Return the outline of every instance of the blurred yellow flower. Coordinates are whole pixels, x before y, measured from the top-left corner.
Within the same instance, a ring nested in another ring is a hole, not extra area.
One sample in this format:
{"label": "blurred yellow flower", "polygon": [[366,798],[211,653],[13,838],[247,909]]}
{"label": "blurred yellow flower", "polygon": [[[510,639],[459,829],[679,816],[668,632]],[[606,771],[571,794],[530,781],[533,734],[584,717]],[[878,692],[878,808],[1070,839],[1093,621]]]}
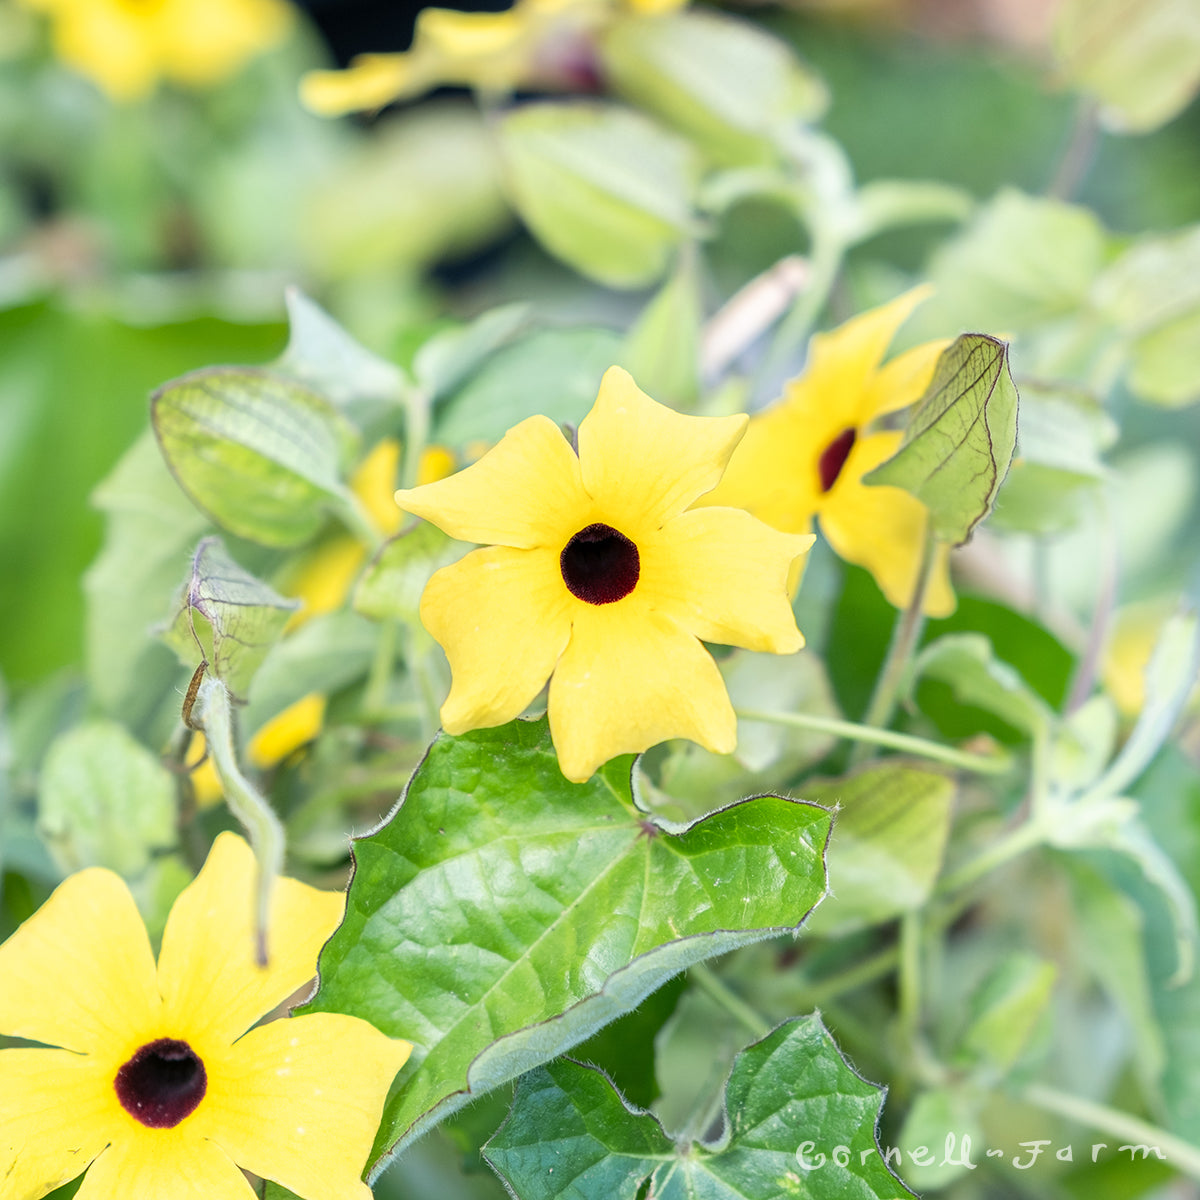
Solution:
{"label": "blurred yellow flower", "polygon": [[327,700],[323,694],[313,692],[303,697],[278,713],[259,728],[250,740],[247,749],[247,757],[254,766],[265,769],[275,765],[298,749],[316,738],[322,728]]}
{"label": "blurred yellow flower", "polygon": [[286,878],[276,882],[269,933],[270,963],[256,964],[252,923],[255,859],[244,840],[222,833],[197,879],[179,896],[168,919],[156,967],[145,928],[126,885],[107,869],[91,868],[70,877],[0,949],[0,1031],[43,1045],[0,1050],[0,1172],[5,1200],[35,1200],[87,1170],[77,1194],[82,1200],[157,1197],[252,1200],[254,1194],[241,1168],[281,1184],[306,1200],[370,1200],[370,1190],[360,1179],[390,1083],[412,1049],[355,1017],[322,1013],[255,1024],[314,976],[319,949],[340,922],[345,898]]}
{"label": "blurred yellow flower", "polygon": [[[866,567],[892,606],[904,608],[912,597],[925,540],[927,509],[902,488],[866,486],[861,478],[896,452],[903,438],[899,430],[873,430],[872,422],[919,400],[947,343],[939,341],[918,346],[881,365],[885,353],[898,329],[929,291],[916,288],[885,305],[855,317],[835,330],[813,336],[806,372],[788,384],[781,402],[754,417],[720,484],[701,503],[743,507],[776,529],[797,533],[810,531],[814,517],[827,541],[842,559]],[[925,603],[926,614],[940,617],[954,610],[955,600],[949,583],[948,550],[940,547]]]}
{"label": "blurred yellow flower", "polygon": [[427,8],[419,12],[411,50],[396,54],[369,54],[356,57],[346,71],[311,71],[301,83],[301,99],[312,111],[328,116],[379,108],[393,101],[414,97],[440,85],[468,86],[486,93],[506,95],[520,88],[575,89],[595,85],[595,66],[590,41],[598,31],[621,19],[672,11],[685,5],[688,0],[517,0],[511,9],[496,13]]}
{"label": "blurred yellow flower", "polygon": [[1145,702],[1145,674],[1163,627],[1174,610],[1174,603],[1165,599],[1130,603],[1116,611],[1102,660],[1101,675],[1104,686],[1122,716],[1132,718],[1140,714]]}
{"label": "blurred yellow flower", "polygon": [[53,22],[53,45],[60,60],[95,82],[114,99],[126,101],[145,96],[162,80],[198,87],[210,87],[239,70],[247,60],[279,42],[291,25],[291,8],[282,0],[21,0],[27,7],[45,12]]}
{"label": "blurred yellow flower", "polygon": [[449,734],[502,724],[518,716],[549,679],[549,725],[564,776],[581,783],[610,757],[685,736],[718,753],[732,752],[736,742],[736,719],[720,674],[700,640],[788,654],[803,646],[785,590],[789,568],[813,540],[779,533],[741,510],[689,507],[716,484],[746,427],[746,417],[708,418],[679,415],[642,393],[627,372],[616,366],[605,373],[594,407],[579,427],[577,454],[551,419],[537,415],[520,423],[478,462],[448,479],[395,494],[401,507],[436,524],[454,539],[489,544],[434,574],[421,599],[421,619],[451,661],[452,687],[440,714]]}

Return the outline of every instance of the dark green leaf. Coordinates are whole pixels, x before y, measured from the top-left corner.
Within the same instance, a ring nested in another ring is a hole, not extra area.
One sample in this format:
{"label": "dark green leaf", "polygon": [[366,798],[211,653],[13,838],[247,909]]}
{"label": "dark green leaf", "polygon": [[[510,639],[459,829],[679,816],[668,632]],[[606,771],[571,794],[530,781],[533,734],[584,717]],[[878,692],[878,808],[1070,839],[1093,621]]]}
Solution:
{"label": "dark green leaf", "polygon": [[320,989],[311,1008],[361,1015],[392,1036],[408,1037],[417,1047],[403,1085],[388,1105],[374,1156],[375,1169],[440,1119],[478,1095],[560,1054],[638,1004],[673,975],[700,960],[798,926],[824,892],[824,850],[830,814],[813,805],[768,796],[738,803],[677,832],[667,832],[639,805],[630,788],[631,758],[615,759],[584,785],[563,780],[544,718],[436,740],[391,819],[377,833],[357,841],[347,920],[322,953]]}
{"label": "dark green leaf", "polygon": [[932,532],[938,539],[958,545],[967,541],[976,525],[987,515],[1011,462],[1016,437],[1018,396],[1008,366],[1007,345],[984,334],[964,334],[940,356],[929,387],[913,413],[898,454],[864,477],[866,483],[903,487],[929,507]]}
{"label": "dark green leaf", "polygon": [[882,1103],[882,1089],[866,1082],[846,1063],[817,1015],[787,1022],[737,1056],[726,1091],[727,1133],[716,1144],[673,1143],[652,1115],[629,1108],[601,1073],[567,1060],[538,1069],[520,1082],[508,1120],[483,1152],[519,1200],[597,1197],[626,1200],[649,1194],[661,1200],[771,1200],[784,1195],[800,1200],[896,1200],[913,1195],[883,1163],[874,1129]]}

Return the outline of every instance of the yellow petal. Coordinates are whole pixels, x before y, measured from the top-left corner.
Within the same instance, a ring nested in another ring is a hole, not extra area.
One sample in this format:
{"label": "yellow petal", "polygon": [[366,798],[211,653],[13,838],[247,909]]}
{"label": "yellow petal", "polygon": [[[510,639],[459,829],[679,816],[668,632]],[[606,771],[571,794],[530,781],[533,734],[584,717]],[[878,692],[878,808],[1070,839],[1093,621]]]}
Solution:
{"label": "yellow petal", "polygon": [[[419,462],[416,482],[418,486],[446,478],[452,474],[456,465],[456,460],[452,451],[446,446],[434,445],[426,448],[423,452]],[[389,502],[395,506],[394,498],[389,494]],[[480,454],[486,451],[487,447],[485,443]]]}
{"label": "yellow petal", "polygon": [[272,898],[268,939],[269,962],[265,968],[256,964],[254,927],[256,863],[247,843],[232,833],[219,835],[199,876],[181,893],[168,917],[159,958],[158,981],[164,1004],[164,1018],[175,1032],[170,1035],[195,1044],[234,1039],[316,974],[318,952],[341,920],[345,897],[341,893],[325,892],[288,878],[277,879]]}
{"label": "yellow petal", "polygon": [[399,441],[393,438],[385,438],[376,444],[359,465],[350,481],[351,489],[359,499],[376,529],[388,536],[398,533],[404,516],[393,498],[400,464],[401,448]]}
{"label": "yellow petal", "polygon": [[618,754],[641,751],[672,737],[686,737],[717,753],[730,753],[736,745],[736,719],[721,676],[713,660],[696,638],[680,629],[669,617],[638,602],[636,591],[624,600],[600,606],[578,604],[570,642],[551,680],[549,695],[550,728],[563,776],[574,782],[585,782],[601,764]]}
{"label": "yellow petal", "polygon": [[613,366],[604,374],[595,405],[579,426],[579,458],[584,487],[604,515],[598,518],[636,541],[644,530],[659,528],[663,521],[689,507],[699,496],[715,488],[749,421],[744,414],[719,418],[686,416],[656,402],[638,388],[626,370]]}
{"label": "yellow petal", "polygon": [[395,493],[399,507],[434,523],[456,540],[521,548],[553,546],[557,554],[573,534],[592,520],[590,503],[580,481],[579,462],[559,428],[546,416],[533,416],[521,422],[477,462],[446,479]]}
{"label": "yellow petal", "polygon": [[821,406],[820,397],[797,385],[790,385],[787,400],[751,418],[745,436],[732,455],[727,469],[716,489],[699,499],[698,506],[717,505],[744,509],[777,530],[795,534],[807,533],[821,500],[817,463],[823,448],[847,426],[845,414]]}
{"label": "yellow petal", "polygon": [[100,1154],[89,1170],[77,1194],[77,1200],[240,1200],[254,1200],[256,1194],[239,1168],[217,1144],[195,1134],[188,1120],[173,1129],[150,1130],[140,1127]]}
{"label": "yellow petal", "polygon": [[148,93],[157,81],[158,69],[151,31],[129,8],[109,2],[76,4],[64,8],[58,13],[54,28],[54,44],[56,53],[64,62],[95,82],[114,99],[126,101],[135,99]]}
{"label": "yellow petal", "polygon": [[0,1195],[16,1198],[39,1197],[82,1174],[85,1168],[107,1145],[113,1133],[111,1110],[112,1074],[99,1067],[93,1058],[61,1050],[35,1049],[0,1050]]}
{"label": "yellow petal", "polygon": [[826,397],[826,402],[845,412],[844,426],[861,427],[873,415],[866,410],[870,381],[896,333],[917,306],[931,294],[932,288],[924,286],[912,289],[888,303],[854,317],[834,330],[816,335],[812,339],[809,361],[804,374],[809,386]]}
{"label": "yellow petal", "polygon": [[186,764],[190,768],[190,778],[196,804],[201,810],[215,806],[224,796],[223,786],[217,774],[214,761],[207,753],[206,740],[203,733],[195,733],[192,738],[187,755]]}
{"label": "yellow petal", "polygon": [[497,12],[467,12],[438,8],[425,8],[418,14],[415,35],[450,60],[480,59],[503,54],[511,49],[522,35],[524,24],[519,13],[512,10]]}
{"label": "yellow petal", "polygon": [[864,420],[907,407],[920,399],[931,381],[938,358],[950,343],[946,339],[918,345],[894,358],[882,367],[869,382],[863,405]]}
{"label": "yellow petal", "polygon": [[[854,446],[838,480],[826,498],[819,517],[820,528],[836,553],[847,561],[863,566],[870,572],[890,603],[899,609],[907,606],[916,584],[926,534],[927,510],[915,497],[900,488],[865,486],[860,478],[894,453],[902,439],[900,433],[883,433],[860,439]],[[955,602],[948,575],[948,548],[940,549],[924,606],[927,616],[945,616],[954,610]]]}
{"label": "yellow petal", "polygon": [[247,747],[247,757],[259,769],[273,766],[316,737],[322,728],[327,698],[321,693],[310,693],[271,718],[254,734]]}
{"label": "yellow petal", "polygon": [[333,117],[359,111],[379,109],[396,99],[423,91],[424,81],[407,54],[374,54],[357,56],[347,69],[339,71],[311,71],[302,78],[300,85],[300,99],[305,106],[318,115]]}
{"label": "yellow petal", "polygon": [[337,535],[321,542],[304,556],[281,586],[285,595],[302,600],[304,605],[289,620],[286,628],[291,631],[315,616],[335,611],[342,606],[368,555],[368,549],[353,537]]}
{"label": "yellow petal", "polygon": [[636,590],[643,599],[669,614],[682,629],[701,639],[784,655],[801,649],[804,640],[796,626],[786,587],[793,562],[813,544],[813,535],[791,535],[778,532],[744,511],[730,508],[701,508],[686,512],[666,524],[661,532],[640,543],[641,573]]}
{"label": "yellow petal", "polygon": [[387,1038],[362,1019],[337,1014],[322,1013],[270,1022],[253,1030],[235,1044],[210,1073],[213,1083],[197,1116],[197,1131],[214,1140],[241,1166],[310,1200],[369,1200],[371,1192],[359,1178],[372,1145],[390,1083],[411,1052],[409,1043]]}
{"label": "yellow petal", "polygon": [[280,0],[164,0],[159,6],[156,39],[162,72],[177,81],[194,86],[209,86],[231,75],[251,58],[279,42],[292,26],[291,7]]}
{"label": "yellow petal", "polygon": [[144,925],[126,885],[108,869],[91,868],[70,876],[0,948],[0,1031],[4,1033],[83,1053],[107,1054],[114,1047],[126,1047],[132,1035],[156,1021],[159,1007],[152,953]]}
{"label": "yellow petal", "polygon": [[573,601],[562,580],[557,549],[517,550],[505,546],[478,550],[435,573],[423,594],[420,611],[424,625],[445,650],[452,672],[452,688],[442,710],[443,725],[450,734],[501,724],[515,718],[533,700],[555,667],[570,635],[570,612]]}

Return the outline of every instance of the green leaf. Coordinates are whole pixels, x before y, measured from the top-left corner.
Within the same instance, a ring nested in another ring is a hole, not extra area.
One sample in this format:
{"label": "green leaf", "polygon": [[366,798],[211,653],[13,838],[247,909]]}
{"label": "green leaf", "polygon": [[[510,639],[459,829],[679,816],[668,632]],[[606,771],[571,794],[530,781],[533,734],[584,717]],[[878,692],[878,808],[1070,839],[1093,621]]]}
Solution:
{"label": "green leaf", "polygon": [[235,698],[244,699],[253,675],[279,637],[290,616],[299,608],[299,602],[281,597],[267,585],[242,569],[229,555],[218,536],[205,537],[197,546],[174,620],[163,636],[185,666],[195,666],[201,656],[208,664],[209,673],[221,681]]}
{"label": "green leaf", "polygon": [[86,602],[86,660],[88,684],[101,707],[131,725],[139,725],[174,684],[179,671],[173,658],[153,636],[153,628],[168,616],[178,588],[180,562],[210,524],[186,497],[166,467],[149,430],[129,449],[93,495],[93,503],[107,515],[104,547],[83,577]]}
{"label": "green leaf", "polygon": [[89,721],[63,734],[51,745],[40,776],[38,799],[38,830],[63,872],[73,872],[89,866],[105,866],[130,879],[144,873],[153,854],[176,845],[175,780],[157,757],[133,738],[120,723],[107,719]]}
{"label": "green leaf", "polygon": [[746,21],[710,11],[693,10],[647,19],[642,18],[613,22],[600,43],[604,72],[615,92],[684,133],[718,162],[734,164],[773,158],[772,145],[798,121],[817,121],[828,105],[828,93],[820,78],[800,61],[787,43]]}
{"label": "green leaf", "polygon": [[290,329],[289,341],[282,356],[273,365],[273,369],[321,395],[341,408],[362,401],[397,402],[406,387],[405,375],[398,367],[369,351],[353,338],[317,304],[296,287],[290,287],[285,293]]}
{"label": "green leaf", "polygon": [[963,633],[946,635],[927,645],[914,660],[911,670],[912,685],[925,678],[941,680],[951,686],[957,703],[975,706],[995,715],[1030,738],[1035,738],[1046,731],[1052,715],[1047,705],[1037,696],[1011,667],[995,658],[989,640],[982,634]]}
{"label": "green leaf", "polygon": [[959,1042],[955,1060],[967,1063],[986,1063],[995,1071],[1004,1072],[1011,1068],[1027,1045],[1037,1023],[1047,1009],[1057,974],[1055,964],[1024,952],[1009,954],[992,969],[971,998],[967,1028]]}
{"label": "green leaf", "polygon": [[492,309],[463,326],[437,333],[423,344],[414,357],[413,370],[418,383],[432,402],[458,388],[482,365],[487,358],[513,339],[528,322],[530,309],[528,304],[516,303]]}
{"label": "green leaf", "polygon": [[354,843],[355,865],[346,921],[321,954],[321,987],[309,1008],[355,1014],[417,1046],[403,1085],[388,1104],[372,1161],[374,1172],[428,1128],[478,1095],[556,1056],[639,1003],[670,977],[698,961],[783,931],[794,931],[824,893],[824,849],[831,817],[814,805],[767,796],[736,804],[676,832],[660,826],[631,793],[631,757],[615,759],[584,785],[563,780],[544,718],[435,740],[391,819],[378,832]]}
{"label": "green leaf", "polygon": [[527,1075],[518,1086],[509,1118],[484,1149],[484,1156],[520,1200],[555,1200],[560,1197],[602,1196],[627,1200],[648,1194],[660,1200],[706,1197],[710,1200],[771,1200],[784,1194],[797,1200],[892,1200],[913,1195],[883,1163],[874,1131],[882,1101],[882,1089],[863,1080],[845,1061],[817,1015],[786,1022],[737,1056],[726,1091],[727,1133],[716,1144],[673,1143],[652,1115],[629,1108],[601,1073],[565,1059]]}
{"label": "green leaf", "polygon": [[1100,101],[1103,124],[1113,132],[1144,133],[1160,127],[1183,110],[1200,85],[1200,19],[1192,0],[1064,0],[1056,13],[1055,44],[1066,82]]}
{"label": "green leaf", "polygon": [[540,330],[499,349],[460,388],[447,397],[436,418],[435,435],[443,444],[462,445],[473,441],[498,442],[511,427],[527,416],[541,413],[560,423],[579,424],[594,403],[604,371],[620,359],[621,341],[617,334],[603,328],[583,328]]}
{"label": "green leaf", "polygon": [[500,144],[513,203],[535,237],[552,253],[592,280],[616,288],[643,288],[663,276],[675,247],[699,232],[692,208],[698,171],[692,147],[633,110],[592,103],[541,103],[518,109],[500,123]]}
{"label": "green leaf", "polygon": [[279,374],[260,369],[227,367],[199,370],[165,385],[151,397],[152,422],[164,456],[177,480],[195,503],[225,529],[237,535],[269,546],[295,546],[312,539],[333,511],[353,521],[358,506],[341,481],[343,465],[353,457],[358,434],[329,400]]}
{"label": "green leaf", "polygon": [[915,409],[897,454],[864,477],[867,483],[903,487],[929,507],[932,532],[940,540],[960,545],[966,542],[977,524],[988,514],[1009,466],[1015,446],[1018,398],[1009,370],[1007,345],[983,334],[964,334],[940,356],[929,387]]}
{"label": "green leaf", "polygon": [[1077,311],[1086,301],[1091,287],[1103,265],[1107,239],[1103,228],[1090,209],[1005,189],[989,202],[961,235],[945,243],[934,256],[930,272],[937,293],[925,307],[944,319],[948,328],[984,328],[1018,332]]}
{"label": "green leaf", "polygon": [[643,390],[661,402],[686,410],[695,404],[699,391],[700,333],[702,311],[695,254],[682,253],[674,272],[642,312],[626,338],[620,360]]}
{"label": "green leaf", "polygon": [[871,767],[841,779],[805,784],[806,798],[838,808],[828,853],[828,873],[832,897],[812,917],[806,929],[822,935],[841,935],[919,909],[929,897],[941,868],[950,825],[954,785],[948,777],[914,767],[888,765]]}
{"label": "green leaf", "polygon": [[419,623],[419,604],[426,585],[436,570],[457,560],[471,548],[469,544],[453,540],[429,522],[421,522],[385,543],[365,568],[354,593],[353,606],[356,611],[375,620],[397,619],[413,625]]}
{"label": "green leaf", "polygon": [[923,1190],[944,1188],[972,1168],[966,1161],[986,1144],[979,1116],[982,1096],[967,1088],[951,1086],[920,1091],[910,1108],[897,1141],[902,1154],[907,1151],[909,1157],[905,1172],[907,1183]]}
{"label": "green leaf", "polygon": [[1128,387],[1142,399],[1166,406],[1181,406],[1200,397],[1200,225],[1194,225],[1173,234],[1139,239],[1113,262],[1095,283],[1091,301],[1103,316],[1114,324],[1128,343]]}

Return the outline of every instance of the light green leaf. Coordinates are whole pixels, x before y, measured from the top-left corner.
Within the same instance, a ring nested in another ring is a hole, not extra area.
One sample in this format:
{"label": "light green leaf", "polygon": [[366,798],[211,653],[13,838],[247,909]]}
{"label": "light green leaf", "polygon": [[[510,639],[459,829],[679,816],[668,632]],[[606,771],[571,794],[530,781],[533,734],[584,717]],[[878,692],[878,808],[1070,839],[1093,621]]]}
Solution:
{"label": "light green leaf", "polygon": [[1099,777],[1111,759],[1118,732],[1117,712],[1110,698],[1099,692],[1057,724],[1052,736],[1046,777],[1051,788],[1069,795],[1080,793]]}
{"label": "light green leaf", "polygon": [[606,75],[616,93],[683,132],[720,163],[740,163],[771,158],[773,140],[797,121],[817,121],[828,105],[828,93],[822,81],[798,59],[788,43],[743,20],[711,11],[691,10],[658,17],[613,22],[601,42],[601,56]]}
{"label": "light green leaf", "polygon": [[883,1163],[874,1131],[884,1091],[864,1080],[847,1064],[818,1015],[787,1022],[737,1056],[726,1090],[727,1133],[716,1143],[674,1143],[651,1115],[628,1107],[601,1072],[564,1059],[536,1070],[519,1083],[508,1120],[484,1148],[484,1156],[519,1200],[553,1200],[594,1196],[623,1200],[652,1195],[657,1200],[773,1200],[784,1195],[799,1200],[896,1200],[913,1195]]}
{"label": "light green leaf", "polygon": [[105,866],[130,879],[145,872],[152,855],[176,845],[175,781],[158,757],[139,743],[118,722],[105,719],[80,724],[58,738],[50,748],[38,783],[38,830],[63,872],[73,872],[89,866]]}
{"label": "light green leaf", "polygon": [[663,276],[675,247],[700,231],[692,211],[698,170],[692,147],[638,113],[609,105],[577,103],[542,103],[518,109],[500,124],[500,143],[512,200],[531,231],[548,250],[592,280],[616,288],[642,288]]}
{"label": "light green leaf", "polygon": [[913,414],[897,454],[864,477],[866,483],[903,487],[929,507],[932,533],[939,539],[959,546],[967,541],[976,526],[988,513],[1011,462],[1016,436],[1018,396],[1009,371],[1007,345],[983,334],[964,334],[940,356],[929,386]]}
{"label": "light green leaf", "polygon": [[460,387],[492,353],[512,340],[528,323],[530,310],[528,304],[516,303],[492,309],[465,325],[436,334],[423,344],[414,358],[413,369],[417,381],[432,402]]}
{"label": "light green leaf", "polygon": [[1106,319],[1114,323],[1128,343],[1128,387],[1142,399],[1167,406],[1182,406],[1200,397],[1200,225],[1194,225],[1173,234],[1140,239],[1116,259],[1095,283],[1091,302]]}
{"label": "light green leaf", "polygon": [[353,457],[358,435],[330,401],[278,374],[260,369],[227,367],[199,370],[165,385],[151,397],[152,422],[164,456],[178,482],[198,506],[229,532],[269,546],[295,546],[313,538],[332,511],[355,524],[356,503],[341,481],[343,465]]}
{"label": "light green leaf", "polygon": [[695,404],[699,391],[700,331],[702,312],[695,254],[682,253],[674,272],[642,312],[627,336],[621,355],[621,361],[643,390],[661,402],[686,410]]}
{"label": "light green leaf", "polygon": [[1054,42],[1067,83],[1099,100],[1103,122],[1113,132],[1146,133],[1169,121],[1184,109],[1200,84],[1200,13],[1193,0],[1064,0],[1057,10]]}
{"label": "light green leaf", "polygon": [[982,1097],[968,1088],[949,1086],[921,1091],[913,1102],[897,1140],[902,1154],[906,1152],[909,1157],[904,1169],[906,1181],[923,1192],[945,1187],[971,1169],[966,1160],[981,1153],[986,1143],[979,1116]]}
{"label": "light green leaf", "polygon": [[970,1000],[968,1024],[958,1046],[957,1061],[988,1064],[994,1071],[1004,1072],[1011,1068],[1027,1045],[1037,1023],[1047,1008],[1058,971],[1054,964],[1027,953],[1012,953],[1000,961],[988,974]]}
{"label": "light green leaf", "polygon": [[542,413],[557,422],[578,425],[594,403],[604,371],[621,358],[621,340],[610,330],[586,327],[540,330],[505,346],[492,354],[461,388],[448,396],[436,417],[435,435],[443,444],[462,445],[472,441],[497,442],[514,425],[527,416]]}
{"label": "light green leaf", "polygon": [[253,675],[279,637],[290,616],[300,607],[299,602],[281,597],[267,585],[242,569],[229,555],[218,536],[205,537],[197,546],[174,620],[163,636],[185,665],[195,667],[202,657],[208,664],[209,674],[220,680],[235,698],[245,699]]}
{"label": "light green leaf", "polygon": [[937,293],[925,308],[935,310],[950,328],[980,328],[1019,332],[1077,311],[1086,302],[1090,288],[1104,264],[1107,234],[1091,210],[1005,188],[985,206],[962,234],[943,245],[933,257],[931,275]]}
{"label": "light green leaf", "polygon": [[274,370],[291,378],[341,407],[364,401],[397,402],[406,387],[405,375],[398,367],[369,351],[354,339],[318,305],[297,288],[291,286],[285,294],[291,332],[284,353],[274,364]]}
{"label": "light green leaf", "polygon": [[824,891],[824,850],[830,815],[816,806],[769,796],[738,803],[676,832],[663,828],[631,794],[631,757],[613,760],[586,784],[570,784],[561,777],[545,718],[435,740],[390,820],[376,833],[354,842],[355,866],[346,921],[321,954],[321,986],[309,1009],[355,1014],[416,1046],[402,1086],[387,1106],[372,1160],[372,1174],[429,1127],[479,1095],[562,1053],[641,1001],[674,974],[706,958],[784,931],[795,931]]}
{"label": "light green leaf", "polygon": [[838,808],[828,854],[828,872],[832,897],[811,919],[806,929],[816,933],[841,935],[919,909],[930,895],[941,868],[950,825],[954,785],[948,777],[914,767],[886,765],[866,769],[845,778],[805,784],[806,798]]}
{"label": "light green leaf", "polygon": [[1047,729],[1052,715],[1049,708],[1009,665],[996,659],[989,640],[984,634],[963,633],[945,635],[926,646],[914,660],[910,673],[913,685],[923,678],[938,679],[950,685],[959,703],[973,705],[992,713],[1030,737],[1037,737]]}
{"label": "light green leaf", "polygon": [[973,196],[965,189],[941,182],[898,179],[881,179],[866,183],[856,193],[853,204],[853,241],[864,241],[886,231],[918,224],[942,222],[960,223],[972,214],[976,203]]}
{"label": "light green leaf", "polygon": [[430,522],[421,522],[384,544],[364,570],[354,593],[353,606],[356,611],[375,620],[397,619],[410,624],[418,624],[420,599],[429,580],[436,570],[457,560],[470,549],[470,545],[450,538]]}
{"label": "light green leaf", "polygon": [[210,524],[180,489],[163,462],[152,434],[148,430],[126,453],[93,494],[93,501],[108,517],[104,545],[82,580],[86,599],[86,659],[88,684],[102,708],[131,725],[139,725],[176,681],[179,671],[172,657],[153,636],[153,628],[172,612],[171,604],[178,588],[180,562]]}

